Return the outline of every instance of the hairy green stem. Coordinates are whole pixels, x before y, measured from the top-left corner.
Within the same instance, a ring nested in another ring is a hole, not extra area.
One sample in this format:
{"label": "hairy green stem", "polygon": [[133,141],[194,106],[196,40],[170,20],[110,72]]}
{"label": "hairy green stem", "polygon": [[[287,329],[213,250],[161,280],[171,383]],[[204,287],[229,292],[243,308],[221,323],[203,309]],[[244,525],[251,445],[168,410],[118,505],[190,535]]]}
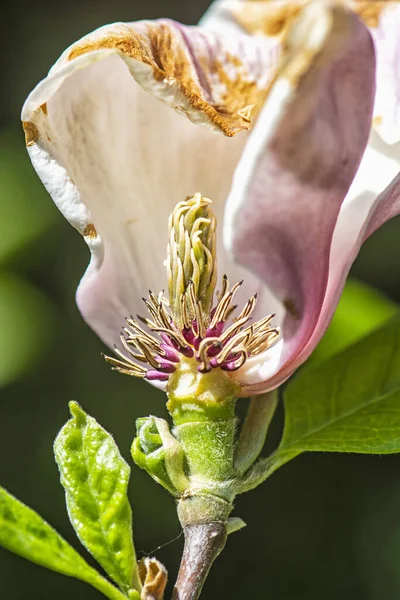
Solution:
{"label": "hairy green stem", "polygon": [[199,420],[197,415],[192,415],[193,421],[182,422],[174,428],[174,433],[184,449],[191,477],[191,483],[197,486],[208,488],[208,482],[212,485],[218,482],[224,482],[233,476],[233,458],[234,438],[236,421],[234,415],[234,404],[225,418],[213,421]]}

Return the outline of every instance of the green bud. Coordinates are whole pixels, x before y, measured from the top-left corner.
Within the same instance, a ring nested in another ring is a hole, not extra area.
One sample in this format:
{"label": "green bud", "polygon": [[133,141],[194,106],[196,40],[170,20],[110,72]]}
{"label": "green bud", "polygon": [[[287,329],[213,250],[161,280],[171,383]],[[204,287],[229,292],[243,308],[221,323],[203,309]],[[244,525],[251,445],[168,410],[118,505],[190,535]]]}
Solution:
{"label": "green bud", "polygon": [[165,462],[165,451],[160,434],[159,434],[155,418],[151,416],[152,417],[140,418],[136,420],[137,436],[133,441],[131,448],[131,454],[133,459],[137,466],[144,470],[155,480],[176,497],[178,493],[171,480],[168,474]]}

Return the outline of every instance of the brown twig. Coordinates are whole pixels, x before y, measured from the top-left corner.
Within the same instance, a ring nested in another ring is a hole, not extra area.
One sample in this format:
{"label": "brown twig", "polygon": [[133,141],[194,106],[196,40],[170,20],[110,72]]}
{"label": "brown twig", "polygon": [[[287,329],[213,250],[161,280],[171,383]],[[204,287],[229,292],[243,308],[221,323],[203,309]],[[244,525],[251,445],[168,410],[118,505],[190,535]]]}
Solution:
{"label": "brown twig", "polygon": [[213,521],[213,522],[188,525],[184,527],[185,545],[178,576],[173,593],[172,600],[198,600],[203,586],[212,564],[224,547],[227,539],[227,532],[226,523],[219,521]]}

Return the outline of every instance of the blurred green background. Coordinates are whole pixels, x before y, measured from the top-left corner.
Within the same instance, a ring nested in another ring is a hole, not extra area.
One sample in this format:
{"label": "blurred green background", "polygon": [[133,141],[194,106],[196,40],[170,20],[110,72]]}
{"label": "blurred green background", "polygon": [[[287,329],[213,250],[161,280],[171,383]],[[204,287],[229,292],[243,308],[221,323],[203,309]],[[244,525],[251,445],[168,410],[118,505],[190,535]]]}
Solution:
{"label": "blurred green background", "polygon": [[[74,291],[89,259],[86,246],[56,210],[29,164],[19,123],[19,112],[25,98],[65,47],[89,31],[108,22],[164,16],[194,24],[210,2],[206,0],[149,0],[140,3],[129,0],[71,0],[65,4],[53,0],[19,1],[2,8],[3,71],[0,120],[0,481],[7,489],[40,513],[70,541],[79,548],[64,508],[64,499],[52,453],[52,441],[68,417],[67,402],[74,398],[107,429],[113,433],[127,461],[136,417],[151,414],[164,415],[164,396],[145,383],[114,374],[100,358],[103,346],[81,320],[74,303]],[[238,498],[235,513],[249,523],[247,528],[231,537],[202,594],[205,600],[219,598],[267,598],[271,600],[392,600],[400,596],[400,456],[382,457],[307,454],[293,461],[257,490]],[[379,295],[354,282],[348,287],[334,324],[312,360],[321,360],[343,343],[349,329],[353,337],[389,318],[400,303],[399,257],[400,253],[400,219],[388,223],[365,244],[351,275],[379,289]],[[135,541],[139,557],[168,542],[157,554],[170,570],[171,583],[177,570],[182,543],[173,500],[145,474],[134,467],[131,479],[131,496],[135,519]],[[0,549],[0,598],[8,600],[99,599],[101,595],[84,584],[41,569]],[[279,438],[280,418],[274,424],[274,438]]]}

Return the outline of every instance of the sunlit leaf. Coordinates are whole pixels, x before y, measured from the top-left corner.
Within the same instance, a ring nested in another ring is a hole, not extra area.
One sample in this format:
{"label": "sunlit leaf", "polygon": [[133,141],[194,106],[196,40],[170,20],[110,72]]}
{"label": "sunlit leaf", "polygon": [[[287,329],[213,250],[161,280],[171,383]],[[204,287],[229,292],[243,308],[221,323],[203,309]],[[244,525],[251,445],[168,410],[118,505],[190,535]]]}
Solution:
{"label": "sunlit leaf", "polygon": [[308,366],[315,365],[340,352],[380,327],[396,314],[400,313],[400,306],[396,303],[374,288],[356,280],[349,280],[346,285],[334,317],[326,333],[308,361]]}
{"label": "sunlit leaf", "polygon": [[400,318],[396,317],[385,326],[344,351],[314,368],[305,369],[288,384],[284,394],[285,414],[285,424],[283,436],[280,446],[272,456],[257,463],[247,477],[243,489],[251,489],[288,461],[305,451],[344,452],[388,454],[400,452]]}
{"label": "sunlit leaf", "polygon": [[0,487],[0,545],[9,550],[33,562],[65,575],[77,578],[90,584],[111,600],[124,600],[125,596],[120,592],[91,567],[86,562],[64,539],[34,511],[23,504],[5,490]]}
{"label": "sunlit leaf", "polygon": [[134,548],[132,538],[132,516],[127,494],[130,469],[121,456],[112,436],[103,429],[93,418],[89,416],[75,403],[71,401],[70,406],[72,417],[59,433],[54,446],[56,459],[61,473],[61,481],[66,493],[66,500],[70,519],[81,542],[126,594],[133,588],[140,590],[141,586],[138,575]]}

